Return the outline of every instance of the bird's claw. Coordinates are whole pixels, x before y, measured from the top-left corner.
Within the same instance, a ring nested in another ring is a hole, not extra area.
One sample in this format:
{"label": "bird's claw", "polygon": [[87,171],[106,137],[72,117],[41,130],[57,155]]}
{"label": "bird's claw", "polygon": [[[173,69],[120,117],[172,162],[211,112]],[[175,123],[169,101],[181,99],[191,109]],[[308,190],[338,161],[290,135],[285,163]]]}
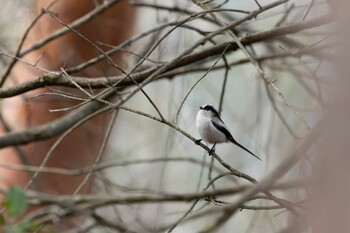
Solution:
{"label": "bird's claw", "polygon": [[215,151],[215,148],[211,148],[208,153],[210,157]]}
{"label": "bird's claw", "polygon": [[216,142],[212,147],[208,153],[210,157],[215,151]]}
{"label": "bird's claw", "polygon": [[196,141],[195,139],[195,144],[198,145],[199,145],[199,143],[203,140],[201,139],[197,139]]}

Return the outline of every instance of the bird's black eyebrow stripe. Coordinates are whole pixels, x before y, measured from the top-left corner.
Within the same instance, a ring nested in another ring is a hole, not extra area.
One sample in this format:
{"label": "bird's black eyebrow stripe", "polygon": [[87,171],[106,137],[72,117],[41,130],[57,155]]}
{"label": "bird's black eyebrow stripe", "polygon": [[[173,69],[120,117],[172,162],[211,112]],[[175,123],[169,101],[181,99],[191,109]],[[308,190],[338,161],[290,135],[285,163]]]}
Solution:
{"label": "bird's black eyebrow stripe", "polygon": [[208,110],[213,112],[215,116],[219,117],[219,113],[217,112],[215,108],[210,105],[207,105],[203,107],[205,108],[203,109]]}

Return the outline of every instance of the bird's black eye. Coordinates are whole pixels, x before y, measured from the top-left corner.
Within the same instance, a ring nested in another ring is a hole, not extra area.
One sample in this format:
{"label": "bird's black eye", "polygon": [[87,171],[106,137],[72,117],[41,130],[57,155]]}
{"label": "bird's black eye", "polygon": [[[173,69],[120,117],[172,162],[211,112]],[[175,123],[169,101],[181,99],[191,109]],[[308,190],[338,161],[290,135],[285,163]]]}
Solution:
{"label": "bird's black eye", "polygon": [[209,105],[207,105],[203,108],[208,111],[212,111],[213,109],[213,107]]}
{"label": "bird's black eye", "polygon": [[204,105],[206,106],[201,106],[200,109],[203,110],[213,112],[215,113],[217,111],[210,105]]}
{"label": "bird's black eye", "polygon": [[214,107],[210,105],[207,105],[201,108],[204,109],[206,111],[208,111],[212,113],[216,116],[219,116],[219,114],[215,109]]}

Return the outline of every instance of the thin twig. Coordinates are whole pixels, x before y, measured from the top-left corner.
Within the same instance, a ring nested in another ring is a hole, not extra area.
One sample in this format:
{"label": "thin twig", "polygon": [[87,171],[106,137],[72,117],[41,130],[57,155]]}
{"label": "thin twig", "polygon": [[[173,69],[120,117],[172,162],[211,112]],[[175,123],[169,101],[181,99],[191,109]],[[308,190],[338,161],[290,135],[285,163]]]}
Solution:
{"label": "thin twig", "polygon": [[[258,72],[268,85],[270,85],[273,89],[280,97],[283,101],[294,113],[303,125],[309,130],[311,129],[310,127],[304,118],[295,108],[290,102],[287,98],[279,89],[274,83],[272,79],[267,75],[259,65],[257,62],[245,48],[243,44],[240,40],[235,34],[232,30],[227,30],[226,32],[233,38],[235,42],[245,55],[250,61]],[[217,17],[216,17],[214,13],[210,13],[210,14],[218,23],[224,27],[227,27],[227,25]],[[203,4],[199,4],[203,9],[208,10],[208,8]],[[287,1],[283,1],[281,2],[285,2]]]}

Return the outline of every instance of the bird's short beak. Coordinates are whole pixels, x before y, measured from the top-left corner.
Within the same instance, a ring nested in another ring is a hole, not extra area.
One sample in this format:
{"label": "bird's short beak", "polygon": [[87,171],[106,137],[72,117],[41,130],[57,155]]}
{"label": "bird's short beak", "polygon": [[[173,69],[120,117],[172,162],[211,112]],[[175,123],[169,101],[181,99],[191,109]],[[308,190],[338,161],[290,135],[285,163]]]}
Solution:
{"label": "bird's short beak", "polygon": [[202,110],[203,110],[203,107],[200,106],[199,108]]}

